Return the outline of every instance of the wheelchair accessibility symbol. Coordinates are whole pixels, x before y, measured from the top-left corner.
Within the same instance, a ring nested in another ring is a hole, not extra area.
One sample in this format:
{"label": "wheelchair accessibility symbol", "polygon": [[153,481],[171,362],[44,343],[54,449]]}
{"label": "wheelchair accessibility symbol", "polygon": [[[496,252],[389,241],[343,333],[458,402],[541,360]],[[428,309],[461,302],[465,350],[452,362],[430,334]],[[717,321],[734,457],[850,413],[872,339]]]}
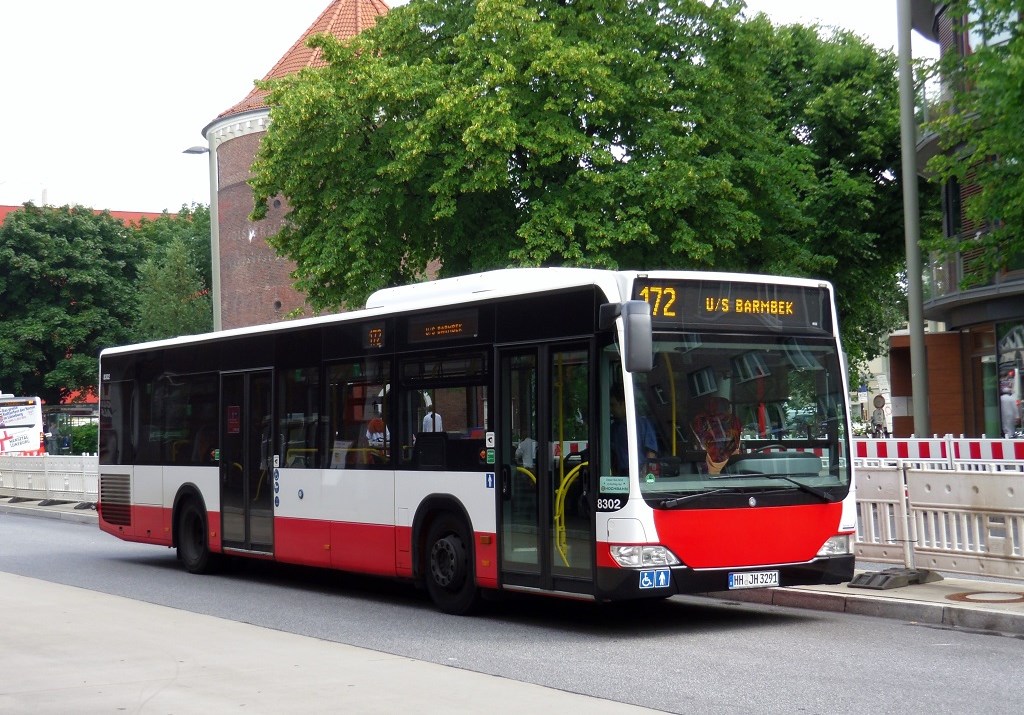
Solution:
{"label": "wheelchair accessibility symbol", "polygon": [[639,588],[644,589],[667,588],[670,584],[670,569],[665,568],[663,569],[656,569],[640,570]]}

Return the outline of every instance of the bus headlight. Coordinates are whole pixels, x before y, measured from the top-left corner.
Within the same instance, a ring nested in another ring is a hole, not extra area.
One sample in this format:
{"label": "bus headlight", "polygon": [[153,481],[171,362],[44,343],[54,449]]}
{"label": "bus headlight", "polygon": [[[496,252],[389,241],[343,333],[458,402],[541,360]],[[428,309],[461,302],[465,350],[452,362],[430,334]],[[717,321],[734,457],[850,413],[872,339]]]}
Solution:
{"label": "bus headlight", "polygon": [[817,552],[817,556],[822,557],[846,555],[853,553],[853,534],[844,534],[830,537]]}
{"label": "bus headlight", "polygon": [[666,547],[658,545],[611,545],[609,549],[612,557],[620,567],[645,567],[678,565],[682,562]]}

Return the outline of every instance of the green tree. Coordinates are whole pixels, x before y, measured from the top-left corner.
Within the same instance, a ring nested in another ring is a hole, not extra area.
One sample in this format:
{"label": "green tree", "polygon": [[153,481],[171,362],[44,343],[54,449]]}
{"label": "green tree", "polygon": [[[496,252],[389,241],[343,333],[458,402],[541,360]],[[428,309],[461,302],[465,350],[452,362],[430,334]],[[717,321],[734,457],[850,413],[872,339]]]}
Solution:
{"label": "green tree", "polygon": [[138,338],[142,340],[153,340],[208,331],[212,329],[212,310],[210,298],[185,239],[181,237],[173,237],[156,255],[149,258],[140,266],[138,287],[139,301]]}
{"label": "green tree", "polygon": [[[824,277],[835,283],[845,346],[854,362],[871,359],[887,349],[886,337],[906,322],[905,247],[900,163],[899,106],[896,57],[890,52],[877,50],[863,39],[849,32],[794,25],[776,28],[765,68],[774,100],[769,111],[776,119],[779,129],[807,150],[808,165],[816,180],[803,195],[801,210],[806,222],[798,227],[807,254],[796,264],[789,255],[765,253],[762,260],[769,271]],[[922,234],[931,238],[939,233],[939,213],[929,207],[939,204],[937,188],[921,181]]]}
{"label": "green tree", "polygon": [[71,428],[71,454],[77,454],[89,453],[94,454],[98,452],[98,424],[94,422],[75,426]]}
{"label": "green tree", "polygon": [[175,214],[165,212],[157,219],[142,219],[135,230],[146,256],[161,256],[173,239],[179,239],[185,244],[190,261],[198,272],[205,289],[212,287],[211,231],[209,206],[200,204],[193,204],[189,206],[184,206]]}
{"label": "green tree", "polygon": [[315,39],[331,65],[276,82],[270,101],[273,120],[255,166],[256,217],[263,216],[267,199],[282,193],[290,203],[290,222],[271,243],[297,263],[298,285],[317,309],[362,301],[374,289],[421,278],[431,261],[440,259],[442,276],[511,265],[567,264],[633,268],[656,266],[751,267],[744,249],[771,230],[776,246],[789,240],[791,223],[800,220],[794,188],[806,181],[802,148],[787,141],[759,109],[771,100],[752,57],[759,55],[766,27],[751,33],[738,18],[742,2],[592,0],[584,3],[512,0],[422,0],[397,9],[346,45],[326,36]]}
{"label": "green tree", "polygon": [[944,152],[930,160],[928,167],[940,182],[958,181],[961,186],[973,185],[978,188],[964,200],[962,210],[965,218],[982,231],[968,246],[960,245],[958,236],[931,246],[947,251],[970,250],[974,255],[969,272],[964,277],[965,286],[986,282],[1001,269],[1024,266],[1024,93],[1024,39],[1020,31],[1024,3],[1019,0],[956,0],[945,11],[966,21],[956,28],[963,33],[972,49],[965,57],[956,52],[947,52],[936,67],[950,93],[944,111],[928,127],[939,134]]}
{"label": "green tree", "polygon": [[136,313],[136,283],[139,252],[131,231],[107,212],[97,213],[80,206],[56,208],[27,205],[8,215],[0,229],[0,385],[18,394],[38,395],[54,405],[71,391],[95,389],[97,381],[97,357],[100,349],[130,341]]}
{"label": "green tree", "polygon": [[282,194],[290,205],[289,222],[270,243],[297,263],[296,282],[317,309],[360,303],[376,288],[422,279],[432,261],[440,261],[442,276],[511,265],[563,264],[629,268],[702,268],[770,272],[829,278],[839,286],[844,334],[854,356],[875,354],[902,313],[898,255],[903,244],[898,186],[898,111],[894,58],[849,34],[823,40],[813,28],[774,28],[763,15],[744,21],[740,0],[592,0],[565,4],[556,0],[415,0],[346,44],[325,36],[314,40],[330,63],[271,84],[272,122],[254,168],[255,218],[265,216],[267,201]]}

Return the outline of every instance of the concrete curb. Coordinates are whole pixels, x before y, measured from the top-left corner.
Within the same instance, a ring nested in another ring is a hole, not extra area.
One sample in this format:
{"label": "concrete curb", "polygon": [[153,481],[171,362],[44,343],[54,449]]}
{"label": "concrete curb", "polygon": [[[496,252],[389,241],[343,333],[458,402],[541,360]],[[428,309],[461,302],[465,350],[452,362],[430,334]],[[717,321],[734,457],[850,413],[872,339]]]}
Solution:
{"label": "concrete curb", "polygon": [[73,503],[60,504],[48,506],[39,506],[37,502],[23,502],[12,504],[7,497],[0,500],[0,513],[16,515],[47,518],[86,524],[97,524],[98,516],[94,505],[90,505],[79,509],[77,504]]}
{"label": "concrete curb", "polygon": [[788,588],[760,589],[747,592],[717,592],[705,594],[716,599],[812,610],[887,618],[931,625],[1016,635],[1024,635],[1024,613],[1000,611],[975,604],[969,605],[903,598],[896,594],[877,596],[866,594],[814,590],[814,587],[792,587]]}

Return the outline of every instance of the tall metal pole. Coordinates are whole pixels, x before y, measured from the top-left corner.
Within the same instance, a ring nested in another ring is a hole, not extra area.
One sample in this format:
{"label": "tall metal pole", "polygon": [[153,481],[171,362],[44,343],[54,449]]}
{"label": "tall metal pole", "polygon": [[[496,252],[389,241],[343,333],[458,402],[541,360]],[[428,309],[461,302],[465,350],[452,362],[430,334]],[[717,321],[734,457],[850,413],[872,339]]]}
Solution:
{"label": "tall metal pole", "polygon": [[908,306],[914,433],[921,438],[930,436],[928,405],[928,384],[924,332],[922,270],[919,236],[918,178],[916,168],[916,123],[914,113],[915,97],[912,62],[911,33],[912,26],[911,9],[912,0],[897,0],[898,54],[903,196],[908,293]]}
{"label": "tall metal pole", "polygon": [[217,150],[212,136],[208,138],[209,146],[210,209],[211,240],[211,299],[213,318],[213,330],[219,332],[222,328],[221,289],[219,235],[219,197],[218,190],[219,186]]}

